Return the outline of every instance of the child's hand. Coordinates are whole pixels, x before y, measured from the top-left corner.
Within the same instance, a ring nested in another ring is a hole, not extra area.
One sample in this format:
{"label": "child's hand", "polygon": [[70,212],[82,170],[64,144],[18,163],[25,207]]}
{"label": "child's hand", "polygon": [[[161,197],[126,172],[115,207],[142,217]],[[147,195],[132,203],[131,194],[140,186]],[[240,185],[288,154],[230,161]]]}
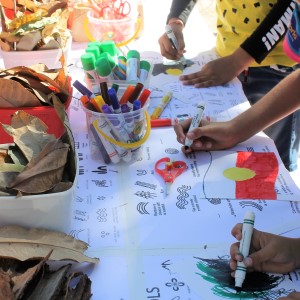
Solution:
{"label": "child's hand", "polygon": [[[236,270],[237,261],[243,261],[249,271],[256,271],[276,273],[286,273],[294,270],[299,267],[300,259],[300,239],[296,239],[284,237],[264,232],[254,229],[251,241],[250,254],[247,258],[243,258],[239,253],[239,242],[235,243],[231,245],[230,254],[231,255],[230,266],[232,270]],[[232,230],[232,234],[236,239],[240,241],[242,237],[242,224],[237,224]]]}
{"label": "child's hand", "polygon": [[231,121],[225,122],[213,122],[209,123],[206,121],[201,122],[202,127],[194,128],[191,132],[187,133],[191,122],[191,119],[185,121],[178,124],[174,125],[174,129],[177,136],[177,141],[184,145],[186,136],[194,142],[187,150],[182,146],[182,152],[187,153],[193,151],[202,151],[217,150],[229,148],[237,144],[238,140],[235,134],[235,127]]}

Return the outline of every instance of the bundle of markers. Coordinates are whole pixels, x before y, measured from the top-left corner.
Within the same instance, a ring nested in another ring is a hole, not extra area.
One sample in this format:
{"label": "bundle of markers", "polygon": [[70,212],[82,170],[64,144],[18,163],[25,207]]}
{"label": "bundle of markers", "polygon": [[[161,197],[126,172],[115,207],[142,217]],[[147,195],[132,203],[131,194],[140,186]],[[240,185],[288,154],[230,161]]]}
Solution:
{"label": "bundle of markers", "polygon": [[84,50],[87,52],[81,55],[81,59],[82,65],[85,72],[85,80],[88,86],[95,94],[99,94],[99,83],[105,81],[107,82],[122,81],[129,83],[141,82],[145,85],[149,81],[151,74],[150,75],[151,64],[146,60],[141,60],[140,53],[135,50],[129,50],[126,56],[120,55],[118,49],[113,41],[106,41],[102,42],[96,41],[88,44],[88,47]]}
{"label": "bundle of markers", "polygon": [[[144,88],[143,83],[137,83],[135,86],[129,85],[122,96],[118,98],[118,85],[114,84],[110,89],[106,82],[100,82],[100,88],[101,94],[97,95],[94,94],[77,80],[72,85],[82,94],[81,101],[86,113],[90,141],[95,141],[97,149],[100,150],[102,160],[106,163],[119,163],[120,161],[129,162],[138,158],[141,142],[144,142],[145,132],[151,129],[146,126],[145,114],[148,106],[147,101],[150,95],[150,90]],[[91,146],[90,142],[90,151],[93,152]]]}

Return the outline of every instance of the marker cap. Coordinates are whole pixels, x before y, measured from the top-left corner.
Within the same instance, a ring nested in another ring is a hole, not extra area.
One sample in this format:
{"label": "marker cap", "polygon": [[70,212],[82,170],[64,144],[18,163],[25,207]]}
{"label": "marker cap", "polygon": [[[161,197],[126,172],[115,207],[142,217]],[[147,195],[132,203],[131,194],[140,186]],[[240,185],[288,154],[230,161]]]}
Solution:
{"label": "marker cap", "polygon": [[92,42],[88,42],[87,47],[92,46],[97,46],[98,47],[100,52],[101,52],[101,47],[100,49],[101,43],[100,41],[90,41]]}
{"label": "marker cap", "polygon": [[99,47],[95,46],[89,46],[85,49],[86,53],[90,53],[94,54],[96,61],[100,55],[100,52]]}
{"label": "marker cap", "polygon": [[97,72],[101,77],[105,77],[109,76],[112,72],[112,68],[108,60],[104,57],[100,55],[100,56],[96,62],[95,67]]}
{"label": "marker cap", "polygon": [[140,53],[138,51],[134,50],[129,50],[127,54],[127,59],[134,58],[138,59],[139,61],[140,57]]}
{"label": "marker cap", "polygon": [[110,54],[111,56],[115,56],[118,55],[119,51],[115,44],[115,42],[113,41],[107,40],[109,41],[104,41],[102,42],[100,48],[102,53],[103,52]]}
{"label": "marker cap", "polygon": [[81,56],[81,60],[83,68],[85,71],[94,70],[95,68],[95,58],[94,54],[90,53],[86,53],[82,55]]}
{"label": "marker cap", "polygon": [[140,69],[143,69],[149,72],[150,68],[150,63],[149,62],[145,60],[141,60],[140,63]]}

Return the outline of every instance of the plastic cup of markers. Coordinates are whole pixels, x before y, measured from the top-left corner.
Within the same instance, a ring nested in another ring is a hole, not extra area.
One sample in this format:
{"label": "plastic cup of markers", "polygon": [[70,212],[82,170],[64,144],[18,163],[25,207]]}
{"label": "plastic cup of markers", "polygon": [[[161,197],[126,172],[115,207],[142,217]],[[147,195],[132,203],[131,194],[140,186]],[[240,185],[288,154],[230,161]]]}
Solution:
{"label": "plastic cup of markers", "polygon": [[125,113],[115,114],[105,114],[92,111],[83,106],[82,107],[86,114],[86,121],[88,133],[90,154],[92,159],[94,160],[103,162],[107,164],[130,163],[142,159],[142,146],[149,137],[151,128],[149,115],[147,111],[148,103],[146,103],[141,109]]}

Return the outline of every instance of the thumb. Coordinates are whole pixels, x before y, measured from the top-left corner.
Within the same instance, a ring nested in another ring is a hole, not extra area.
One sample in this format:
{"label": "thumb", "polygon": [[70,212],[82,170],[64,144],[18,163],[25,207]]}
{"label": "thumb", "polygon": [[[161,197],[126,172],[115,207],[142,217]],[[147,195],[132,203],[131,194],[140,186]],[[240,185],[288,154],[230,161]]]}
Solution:
{"label": "thumb", "polygon": [[267,248],[269,247],[264,247],[258,251],[251,254],[246,258],[245,258],[244,262],[246,267],[251,267],[259,271],[266,271],[263,266],[265,265],[265,261],[266,263],[270,258],[270,249]]}

